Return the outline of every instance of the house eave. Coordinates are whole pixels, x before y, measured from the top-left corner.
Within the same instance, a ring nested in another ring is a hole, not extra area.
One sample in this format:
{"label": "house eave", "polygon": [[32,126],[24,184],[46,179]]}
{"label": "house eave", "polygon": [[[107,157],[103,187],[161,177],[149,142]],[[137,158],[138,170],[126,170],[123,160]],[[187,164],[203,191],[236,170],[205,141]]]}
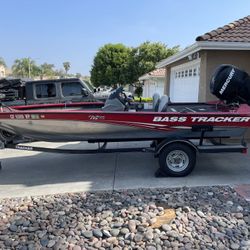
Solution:
{"label": "house eave", "polygon": [[186,57],[201,50],[250,50],[250,42],[224,42],[204,41],[198,41],[193,44],[185,49],[168,58],[161,61],[156,64],[156,68],[161,68],[173,63]]}
{"label": "house eave", "polygon": [[139,76],[139,81],[147,80],[156,78],[157,79],[161,78],[165,79],[165,75],[161,76],[153,76],[146,74],[148,75],[144,75],[140,77]]}
{"label": "house eave", "polygon": [[140,80],[138,81],[143,81],[149,79],[149,77],[147,76],[143,76],[138,78]]}

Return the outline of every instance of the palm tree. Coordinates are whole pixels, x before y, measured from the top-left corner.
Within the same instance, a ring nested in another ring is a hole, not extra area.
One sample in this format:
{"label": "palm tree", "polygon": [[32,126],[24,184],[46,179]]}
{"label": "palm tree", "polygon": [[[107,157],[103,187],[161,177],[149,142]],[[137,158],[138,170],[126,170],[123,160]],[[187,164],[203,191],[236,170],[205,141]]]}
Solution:
{"label": "palm tree", "polygon": [[27,77],[28,73],[28,69],[24,63],[22,59],[17,59],[14,62],[13,66],[12,64],[12,71],[15,76],[20,77],[25,77],[25,74]]}
{"label": "palm tree", "polygon": [[67,75],[70,68],[71,67],[70,62],[63,62],[63,66],[65,70],[66,74]]}
{"label": "palm tree", "polygon": [[20,59],[16,59],[13,64],[12,69],[14,75],[20,77],[27,77],[29,78],[40,75],[39,74],[39,68],[36,64],[34,60],[32,60],[29,58],[24,58]]}

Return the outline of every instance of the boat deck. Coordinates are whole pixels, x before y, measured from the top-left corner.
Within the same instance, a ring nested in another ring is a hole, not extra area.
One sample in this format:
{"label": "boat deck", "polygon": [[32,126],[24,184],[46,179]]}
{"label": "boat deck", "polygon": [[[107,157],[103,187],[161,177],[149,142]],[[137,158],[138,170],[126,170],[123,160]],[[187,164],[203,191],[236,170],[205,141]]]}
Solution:
{"label": "boat deck", "polygon": [[[210,113],[225,112],[229,112],[235,110],[237,110],[238,107],[231,107],[226,105],[215,103],[208,104],[206,103],[170,103],[164,112],[171,113],[171,112],[184,113],[198,113],[196,112],[203,113]],[[143,109],[138,112],[157,112],[152,109]]]}
{"label": "boat deck", "polygon": [[182,113],[193,112],[219,112],[228,110],[228,107],[220,105],[215,104],[197,103],[175,103],[173,104],[169,104],[167,110],[167,112],[178,112]]}

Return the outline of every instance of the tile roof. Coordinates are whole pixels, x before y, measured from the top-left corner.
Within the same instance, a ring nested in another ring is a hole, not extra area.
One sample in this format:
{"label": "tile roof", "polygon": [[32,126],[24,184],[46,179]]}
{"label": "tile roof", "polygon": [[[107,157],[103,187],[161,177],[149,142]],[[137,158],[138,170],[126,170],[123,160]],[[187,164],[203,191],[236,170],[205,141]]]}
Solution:
{"label": "tile roof", "polygon": [[208,41],[229,42],[250,42],[250,15],[247,16],[229,24],[206,33],[204,35],[196,37],[196,41]]}
{"label": "tile roof", "polygon": [[139,76],[139,80],[145,80],[150,78],[151,77],[165,77],[166,69],[164,68],[159,68],[157,69],[156,69],[150,72],[145,74],[140,77]]}
{"label": "tile roof", "polygon": [[165,74],[165,70],[166,72],[165,68],[159,68],[161,69],[156,69],[148,73],[148,75],[155,77],[159,77],[163,76],[164,78]]}

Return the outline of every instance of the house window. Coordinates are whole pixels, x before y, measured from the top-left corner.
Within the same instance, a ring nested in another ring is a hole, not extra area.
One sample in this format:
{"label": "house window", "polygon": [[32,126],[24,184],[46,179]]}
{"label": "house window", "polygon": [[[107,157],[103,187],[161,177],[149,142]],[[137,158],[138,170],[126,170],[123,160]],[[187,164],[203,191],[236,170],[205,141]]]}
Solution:
{"label": "house window", "polygon": [[193,76],[192,75],[192,69],[189,69],[189,77]]}
{"label": "house window", "polygon": [[188,70],[185,70],[185,77],[189,76],[188,75]]}
{"label": "house window", "polygon": [[182,77],[181,76],[181,72],[179,70],[178,74],[178,78]]}
{"label": "house window", "polygon": [[197,68],[194,68],[193,71],[193,76],[196,76],[197,74]]}
{"label": "house window", "polygon": [[55,84],[51,83],[47,83],[49,84],[37,84],[36,87],[36,97],[39,98],[45,98],[56,97],[56,88]]}
{"label": "house window", "polygon": [[81,96],[83,94],[82,89],[83,88],[81,84],[78,82],[72,82],[68,83],[62,83],[62,90],[63,96]]}
{"label": "house window", "polygon": [[184,71],[181,72],[181,77],[184,77]]}
{"label": "house window", "polygon": [[179,77],[178,76],[178,72],[175,73],[175,78]]}

